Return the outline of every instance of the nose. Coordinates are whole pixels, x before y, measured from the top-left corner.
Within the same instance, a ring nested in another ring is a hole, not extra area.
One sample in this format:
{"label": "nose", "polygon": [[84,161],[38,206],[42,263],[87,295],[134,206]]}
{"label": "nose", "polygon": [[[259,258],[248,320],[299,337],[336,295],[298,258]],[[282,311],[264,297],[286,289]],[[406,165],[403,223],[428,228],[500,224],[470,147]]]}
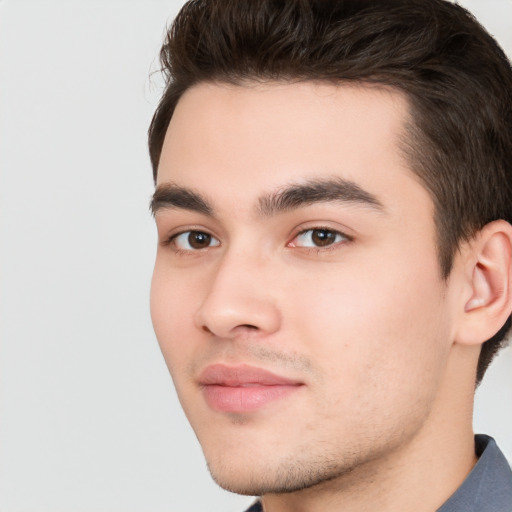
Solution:
{"label": "nose", "polygon": [[195,323],[197,327],[220,338],[235,338],[247,333],[263,335],[271,334],[279,329],[281,321],[281,316],[276,300],[276,289],[272,284],[276,277],[269,265],[256,257],[249,257],[244,253],[226,255],[211,275],[207,293],[197,310],[195,317]]}

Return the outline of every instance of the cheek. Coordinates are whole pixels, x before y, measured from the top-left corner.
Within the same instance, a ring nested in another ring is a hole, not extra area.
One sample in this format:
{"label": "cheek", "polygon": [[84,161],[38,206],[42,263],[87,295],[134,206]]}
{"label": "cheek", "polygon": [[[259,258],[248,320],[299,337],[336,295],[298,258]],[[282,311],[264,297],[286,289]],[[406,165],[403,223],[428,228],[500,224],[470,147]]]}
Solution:
{"label": "cheek", "polygon": [[317,282],[316,293],[298,295],[294,314],[295,332],[302,342],[306,353],[321,371],[323,388],[317,395],[315,424],[338,425],[351,437],[355,431],[361,435],[357,439],[370,438],[376,432],[393,437],[404,421],[413,429],[425,419],[433,406],[447,355],[446,345],[441,342],[446,336],[446,323],[440,299],[442,295],[442,283],[433,284],[434,280],[417,278],[414,282],[411,274],[399,280],[391,277],[389,268],[367,278],[355,276],[353,272],[339,278],[338,284]]}
{"label": "cheek", "polygon": [[193,305],[195,301],[192,293],[193,287],[185,285],[180,278],[157,261],[154,271],[151,286],[150,307],[153,326],[160,347],[170,371],[174,373],[175,368],[186,361],[188,348],[192,346],[190,337],[193,324],[191,319]]}
{"label": "cheek", "polygon": [[444,299],[444,285],[438,276],[437,260],[423,258],[412,264],[410,258],[398,260],[398,255],[374,261],[360,261],[358,265],[340,266],[326,274],[317,274],[302,282],[302,293],[298,288],[291,290],[295,307],[291,324],[295,325],[312,357],[341,385],[365,386],[371,381],[380,382],[381,386],[393,385],[398,388],[412,380],[438,378],[448,349],[449,326]]}

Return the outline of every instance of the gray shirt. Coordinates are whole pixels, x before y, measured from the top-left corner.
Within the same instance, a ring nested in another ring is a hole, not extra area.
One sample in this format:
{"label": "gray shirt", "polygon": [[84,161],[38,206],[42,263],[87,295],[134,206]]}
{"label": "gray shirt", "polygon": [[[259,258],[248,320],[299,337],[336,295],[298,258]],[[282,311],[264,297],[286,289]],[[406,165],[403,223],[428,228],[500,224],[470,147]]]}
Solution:
{"label": "gray shirt", "polygon": [[475,440],[475,450],[479,460],[461,486],[437,512],[512,512],[512,471],[507,461],[493,439],[484,435],[476,435]]}
{"label": "gray shirt", "polygon": [[[478,434],[475,438],[475,452],[479,458],[477,463],[463,483],[441,508],[436,512],[512,512],[512,471],[506,459],[491,437]],[[257,501],[245,512],[262,512],[261,502]]]}

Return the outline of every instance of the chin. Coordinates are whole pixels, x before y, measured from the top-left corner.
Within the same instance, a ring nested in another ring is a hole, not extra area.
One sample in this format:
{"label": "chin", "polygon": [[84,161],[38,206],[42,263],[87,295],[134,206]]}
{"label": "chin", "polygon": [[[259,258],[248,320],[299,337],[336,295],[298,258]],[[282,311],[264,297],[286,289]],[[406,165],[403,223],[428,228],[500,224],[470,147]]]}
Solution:
{"label": "chin", "polygon": [[230,464],[229,460],[221,458],[214,462],[207,461],[208,468],[213,479],[219,486],[226,490],[240,495],[261,496],[268,494],[280,494],[296,492],[326,484],[351,472],[357,464],[353,462],[344,464],[327,458],[320,457],[316,460],[301,460],[296,456],[292,459],[274,463],[260,459],[254,462],[243,460],[242,456],[236,463]]}

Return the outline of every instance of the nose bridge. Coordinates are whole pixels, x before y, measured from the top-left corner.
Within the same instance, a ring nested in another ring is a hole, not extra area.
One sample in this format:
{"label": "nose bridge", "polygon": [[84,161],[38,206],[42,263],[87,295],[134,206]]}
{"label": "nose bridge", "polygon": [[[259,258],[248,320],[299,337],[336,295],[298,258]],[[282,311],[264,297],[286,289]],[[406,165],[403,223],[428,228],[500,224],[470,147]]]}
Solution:
{"label": "nose bridge", "polygon": [[271,270],[270,260],[261,252],[248,250],[241,247],[232,247],[226,251],[220,259],[213,273],[208,290],[197,312],[196,323],[199,328],[207,330],[219,337],[233,337],[242,330],[246,329],[257,330],[261,332],[270,333],[278,329],[280,320],[274,289],[269,281]]}

